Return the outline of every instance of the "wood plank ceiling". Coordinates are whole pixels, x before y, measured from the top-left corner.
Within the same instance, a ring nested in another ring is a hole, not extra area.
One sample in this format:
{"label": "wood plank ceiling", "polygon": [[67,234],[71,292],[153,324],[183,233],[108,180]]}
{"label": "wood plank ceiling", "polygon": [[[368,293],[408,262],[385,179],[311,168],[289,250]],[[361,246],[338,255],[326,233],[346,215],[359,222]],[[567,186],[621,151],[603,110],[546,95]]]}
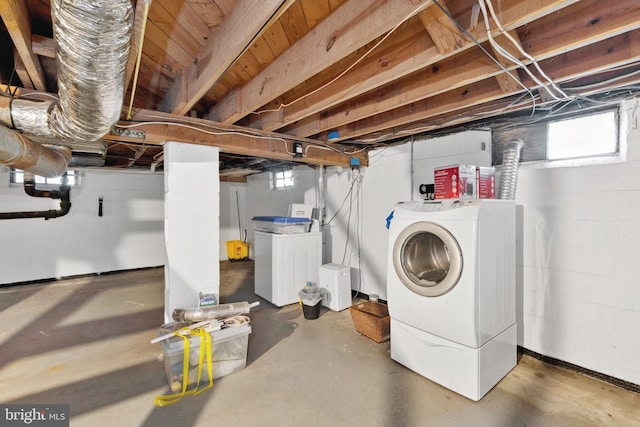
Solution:
{"label": "wood plank ceiling", "polygon": [[[104,138],[104,150],[73,147],[80,162],[90,154],[98,166],[121,168],[162,168],[162,144],[167,140],[221,146],[221,176],[236,177],[301,161],[313,165],[348,165],[353,156],[366,165],[368,149],[465,127],[488,125],[508,114],[515,117],[591,108],[635,94],[640,86],[640,3],[636,0],[169,0],[135,0],[135,26],[127,75],[127,91],[120,126]],[[18,96],[33,92],[57,93],[56,64],[50,13],[50,0],[2,0],[0,8],[3,24],[0,33],[2,91]],[[135,71],[136,57],[141,43],[139,72]],[[302,155],[296,156],[295,142]]]}

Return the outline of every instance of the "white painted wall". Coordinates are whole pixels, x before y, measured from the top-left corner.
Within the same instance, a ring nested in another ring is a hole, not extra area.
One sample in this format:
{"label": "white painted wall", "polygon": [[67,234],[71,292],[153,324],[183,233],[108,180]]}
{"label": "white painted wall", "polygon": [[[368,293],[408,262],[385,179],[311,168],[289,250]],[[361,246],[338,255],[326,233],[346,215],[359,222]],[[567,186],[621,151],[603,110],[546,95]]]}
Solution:
{"label": "white painted wall", "polygon": [[521,257],[518,306],[519,344],[534,351],[640,385],[640,333],[640,266],[638,257],[640,242],[640,135],[637,125],[639,118],[636,101],[624,105],[622,116],[637,112],[630,122],[636,126],[632,129],[623,128],[620,133],[628,138],[627,162],[579,167],[546,168],[539,164],[522,165],[519,171],[516,203],[521,206],[522,226],[520,239]]}
{"label": "white painted wall", "polygon": [[[163,175],[158,174],[87,170],[83,171],[83,186],[71,190],[71,210],[66,216],[46,221],[42,219],[22,219],[0,220],[0,283],[5,284],[86,274],[106,272],[163,265],[165,258],[163,238]],[[59,209],[59,202],[48,199],[33,198],[25,194],[22,187],[10,187],[8,168],[0,167],[0,211],[5,212]],[[104,199],[103,216],[98,217],[98,199],[101,195]]]}
{"label": "white painted wall", "polygon": [[[328,222],[339,209],[341,211],[324,231],[325,249],[325,264],[330,262],[350,266],[352,273],[352,288],[366,294],[378,294],[381,299],[386,299],[386,282],[387,238],[386,219],[397,202],[411,200],[411,144],[407,144],[374,151],[370,154],[370,166],[361,169],[360,188],[357,181],[350,196],[349,192],[354,174],[351,170],[332,167],[326,169],[326,209]],[[351,220],[349,220],[349,206],[351,202]],[[346,203],[340,209],[346,197]]]}

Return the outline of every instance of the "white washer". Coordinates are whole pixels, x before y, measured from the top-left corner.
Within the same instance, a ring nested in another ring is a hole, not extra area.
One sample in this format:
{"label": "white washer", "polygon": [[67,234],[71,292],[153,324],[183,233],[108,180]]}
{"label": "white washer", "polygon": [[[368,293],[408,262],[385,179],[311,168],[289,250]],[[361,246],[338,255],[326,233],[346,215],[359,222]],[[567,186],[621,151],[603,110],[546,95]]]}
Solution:
{"label": "white washer", "polygon": [[318,283],[318,275],[322,257],[322,232],[313,232],[289,234],[282,234],[254,231],[255,281],[254,285],[255,293],[278,307],[299,302],[299,291],[309,282]]}
{"label": "white washer", "polygon": [[414,201],[396,204],[390,221],[387,278],[387,295],[391,326],[391,357],[403,365],[436,382],[473,400],[478,400],[516,365],[515,286],[515,206],[513,201],[489,199],[445,199],[433,201]]}

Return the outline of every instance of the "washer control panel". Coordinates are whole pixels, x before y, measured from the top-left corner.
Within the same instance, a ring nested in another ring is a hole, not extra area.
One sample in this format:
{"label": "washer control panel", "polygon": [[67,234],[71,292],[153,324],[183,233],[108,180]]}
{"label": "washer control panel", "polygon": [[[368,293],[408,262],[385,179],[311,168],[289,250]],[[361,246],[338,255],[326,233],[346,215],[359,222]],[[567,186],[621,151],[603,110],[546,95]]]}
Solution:
{"label": "washer control panel", "polygon": [[481,200],[475,199],[442,199],[440,200],[425,200],[421,202],[415,207],[414,211],[425,212],[433,212],[449,210],[466,206],[475,205],[482,203]]}

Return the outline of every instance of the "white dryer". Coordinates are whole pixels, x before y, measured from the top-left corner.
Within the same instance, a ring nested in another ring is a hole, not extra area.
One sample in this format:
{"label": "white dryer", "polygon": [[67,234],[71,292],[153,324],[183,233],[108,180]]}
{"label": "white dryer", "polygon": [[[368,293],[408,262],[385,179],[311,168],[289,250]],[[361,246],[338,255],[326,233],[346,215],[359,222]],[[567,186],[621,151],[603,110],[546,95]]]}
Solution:
{"label": "white dryer", "polygon": [[391,357],[403,365],[436,382],[473,400],[479,400],[516,365],[515,276],[515,206],[513,201],[489,199],[445,199],[432,201],[411,201],[397,204],[390,219],[387,276],[387,296],[391,325]]}

